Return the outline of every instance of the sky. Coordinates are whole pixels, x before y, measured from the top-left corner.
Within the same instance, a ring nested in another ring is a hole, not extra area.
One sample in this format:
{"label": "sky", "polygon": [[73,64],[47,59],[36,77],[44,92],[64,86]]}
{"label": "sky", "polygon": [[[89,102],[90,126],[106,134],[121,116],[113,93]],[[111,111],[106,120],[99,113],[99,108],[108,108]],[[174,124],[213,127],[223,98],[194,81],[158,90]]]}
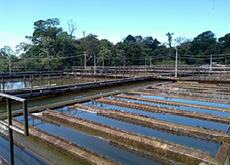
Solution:
{"label": "sky", "polygon": [[203,32],[210,30],[214,33],[217,38],[221,37],[230,32],[230,23],[229,19],[230,15],[230,0],[35,0],[0,0],[0,49],[6,45],[9,46],[13,49],[21,42],[27,42],[26,36],[32,36],[34,29],[34,22],[51,18],[59,18],[61,22],[60,27],[62,27],[64,31],[68,31],[68,25],[67,21],[71,20],[76,23],[77,29],[74,35],[78,38],[83,38],[83,31],[85,31],[87,36],[90,33],[97,35],[99,39],[107,39],[114,43],[118,42],[130,34],[134,36],[139,35],[144,36],[151,36],[158,39],[162,43],[167,42],[167,36],[165,35],[167,32],[174,33],[173,38],[180,37],[184,37],[192,39]]}

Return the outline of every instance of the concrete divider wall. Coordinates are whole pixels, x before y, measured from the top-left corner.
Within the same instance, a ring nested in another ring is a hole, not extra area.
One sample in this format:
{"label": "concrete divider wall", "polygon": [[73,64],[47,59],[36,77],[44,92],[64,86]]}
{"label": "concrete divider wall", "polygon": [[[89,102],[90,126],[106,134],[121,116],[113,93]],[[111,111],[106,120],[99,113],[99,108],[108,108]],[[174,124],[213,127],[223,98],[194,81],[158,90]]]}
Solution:
{"label": "concrete divider wall", "polygon": [[60,123],[65,123],[72,126],[82,130],[91,132],[96,134],[95,135],[121,142],[131,146],[145,150],[151,152],[156,153],[174,160],[188,164],[198,164],[202,162],[206,162],[210,164],[217,164],[216,160],[200,150],[197,150],[176,144],[158,139],[150,137],[144,136],[119,129],[95,122],[84,119],[78,117],[74,117],[63,113],[48,110],[43,112],[43,116],[50,119],[54,120]]}

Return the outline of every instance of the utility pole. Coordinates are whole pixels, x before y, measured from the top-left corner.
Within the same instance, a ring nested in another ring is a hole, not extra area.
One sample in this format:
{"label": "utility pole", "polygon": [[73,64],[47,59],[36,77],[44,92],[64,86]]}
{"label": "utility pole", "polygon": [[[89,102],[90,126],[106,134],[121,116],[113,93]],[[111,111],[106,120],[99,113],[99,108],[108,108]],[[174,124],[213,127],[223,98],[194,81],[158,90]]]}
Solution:
{"label": "utility pole", "polygon": [[176,46],[176,53],[175,66],[175,77],[177,77],[177,66],[178,60],[177,62],[178,56],[178,50]]}
{"label": "utility pole", "polygon": [[87,55],[85,51],[84,54],[84,68],[87,69],[86,62],[86,55]]}

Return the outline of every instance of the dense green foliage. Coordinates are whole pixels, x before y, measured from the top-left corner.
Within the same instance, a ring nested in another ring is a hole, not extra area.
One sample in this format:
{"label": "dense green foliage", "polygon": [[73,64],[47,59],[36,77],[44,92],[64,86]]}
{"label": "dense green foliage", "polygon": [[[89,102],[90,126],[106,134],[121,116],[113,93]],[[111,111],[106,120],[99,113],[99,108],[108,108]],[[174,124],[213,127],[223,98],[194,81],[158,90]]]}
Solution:
{"label": "dense green foliage", "polygon": [[90,34],[80,39],[76,39],[73,35],[74,30],[76,30],[76,25],[69,21],[69,32],[64,31],[60,26],[60,21],[56,18],[34,21],[34,31],[32,36],[26,36],[30,43],[22,43],[18,44],[16,54],[10,47],[6,46],[0,50],[0,72],[19,71],[33,71],[58,70],[69,69],[73,66],[84,66],[84,53],[86,53],[87,66],[91,66],[95,65],[100,66],[113,66],[148,65],[170,64],[174,64],[176,50],[174,45],[177,45],[179,57],[179,64],[201,65],[210,63],[210,55],[213,55],[213,61],[222,64],[227,64],[230,51],[230,33],[218,39],[216,38],[214,33],[210,31],[203,32],[193,39],[187,39],[182,37],[178,37],[173,40],[174,33],[165,33],[168,38],[168,43],[162,44],[157,39],[150,36],[145,37],[128,35],[123,41],[114,44],[105,39],[99,40],[96,35]]}

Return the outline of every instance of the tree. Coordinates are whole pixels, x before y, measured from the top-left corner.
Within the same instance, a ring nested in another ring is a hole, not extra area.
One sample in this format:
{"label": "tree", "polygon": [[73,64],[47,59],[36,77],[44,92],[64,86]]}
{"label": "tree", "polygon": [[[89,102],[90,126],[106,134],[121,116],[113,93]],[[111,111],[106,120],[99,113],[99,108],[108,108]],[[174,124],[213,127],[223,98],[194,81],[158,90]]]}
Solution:
{"label": "tree", "polygon": [[179,44],[178,49],[178,53],[182,55],[191,55],[192,54],[190,50],[191,45],[191,41],[186,41],[186,42]]}
{"label": "tree", "polygon": [[113,51],[114,49],[113,55],[114,53],[114,60],[112,60],[111,65],[114,66],[114,65],[121,66],[123,65],[125,68],[126,62],[125,52],[122,48],[122,44],[124,43],[120,42],[118,43],[115,45],[114,44],[114,48]]}
{"label": "tree", "polygon": [[156,49],[161,43],[155,38],[154,40],[153,37],[149,36],[148,36],[143,39],[143,43],[149,48],[152,50]]}
{"label": "tree", "polygon": [[59,28],[56,26],[60,25],[60,22],[58,18],[50,18],[52,19],[42,20],[36,21],[34,24],[34,29],[35,29],[33,33],[32,40],[32,41],[34,44],[38,44],[41,43],[41,38],[44,37],[50,37],[50,38],[55,40],[57,36],[62,30],[62,28]]}
{"label": "tree", "polygon": [[77,27],[76,23],[71,20],[67,21],[68,23],[68,28],[70,35],[71,39],[73,36],[74,31],[78,28]]}
{"label": "tree", "polygon": [[180,55],[182,55],[178,57],[181,59],[179,60],[181,64],[182,60],[184,63],[185,61],[189,64],[194,63],[194,60],[190,59],[193,58],[192,55],[191,58],[189,56],[185,57],[180,57],[182,56],[185,55],[191,55],[191,53],[189,50],[191,45],[191,39],[190,39],[183,37],[176,37],[174,40],[176,45],[177,45],[178,54]]}
{"label": "tree", "polygon": [[[26,36],[28,43],[23,42],[16,46],[16,52],[19,56],[15,55],[11,48],[5,47],[0,50],[0,71],[8,72],[12,62],[12,70],[15,71],[24,69],[28,71],[41,70],[45,70],[66,69],[70,66],[76,66],[83,65],[84,59],[84,51],[87,55],[87,64],[96,66],[96,64],[103,65],[116,65],[120,66],[133,65],[142,65],[147,64],[151,61],[155,64],[165,64],[170,62],[173,50],[173,33],[168,32],[166,35],[168,38],[168,42],[161,44],[157,39],[150,36],[142,37],[141,35],[133,36],[130,34],[121,41],[114,45],[114,44],[105,39],[99,40],[96,35],[92,34],[85,36],[85,30],[83,33],[84,38],[76,39],[73,35],[77,28],[76,24],[72,20],[68,21],[68,28],[65,32],[60,26],[60,21],[57,17],[45,20],[39,20],[34,23],[34,31],[32,36]],[[176,37],[174,40],[177,45],[178,43],[178,51],[182,60],[188,64],[194,64],[209,63],[210,54],[226,53],[230,53],[230,32],[217,40],[214,33],[210,31],[207,31],[200,34],[192,40],[181,37]],[[223,63],[224,59],[220,57],[218,60]],[[200,60],[202,58],[205,60]]]}
{"label": "tree", "polygon": [[135,36],[134,38],[132,35],[129,35],[125,38],[124,43],[128,43],[131,44],[136,42]]}
{"label": "tree", "polygon": [[54,56],[56,53],[54,49],[54,46],[53,46],[55,42],[55,40],[49,37],[45,37],[45,36],[41,38],[41,41],[40,46],[41,44],[40,54],[38,54],[42,57],[46,57],[49,58],[51,54],[52,55]]}
{"label": "tree", "polygon": [[[111,55],[112,55],[111,51],[107,48],[106,47],[102,47],[99,53],[98,54],[97,62],[99,63],[102,62],[102,66],[104,67],[105,65],[105,61],[107,66],[108,65],[110,60]],[[107,59],[106,61],[104,60]]]}
{"label": "tree", "polygon": [[221,53],[230,53],[230,33],[226,34],[224,37],[220,37],[218,40],[220,45],[221,51]]}
{"label": "tree", "polygon": [[172,35],[174,35],[174,33],[172,33],[168,32],[169,33],[166,33],[167,38],[168,36],[168,44],[171,50],[172,46]]}
{"label": "tree", "polygon": [[77,52],[77,47],[76,49],[77,43],[77,41],[70,35],[66,32],[61,32],[56,38],[55,45],[56,47],[54,48],[58,51],[57,52],[58,55],[69,54]]}
{"label": "tree", "polygon": [[12,61],[17,59],[17,56],[16,58],[15,53],[10,46],[4,46],[0,51],[0,59],[2,59],[0,63],[0,66],[1,70],[5,72],[8,71],[11,73],[12,71]]}
{"label": "tree", "polygon": [[[189,50],[190,51],[192,55],[191,58],[194,59],[186,62],[189,62],[191,65],[191,61],[194,64],[201,64],[199,65],[205,64],[209,64],[210,62],[210,55],[214,54],[219,53],[218,49],[218,44],[216,40],[215,35],[213,32],[209,31],[205,31],[194,38],[190,45]],[[202,58],[203,58],[203,60],[199,60]]]}
{"label": "tree", "polygon": [[5,47],[1,48],[0,52],[1,56],[3,56],[7,58],[8,58],[15,55],[15,53],[10,46],[3,46]]}
{"label": "tree", "polygon": [[[75,54],[77,51],[77,40],[72,36],[77,27],[75,23],[72,20],[68,21],[69,30],[69,34],[63,30],[60,26],[60,21],[57,17],[45,20],[39,20],[34,23],[34,31],[32,36],[26,36],[27,40],[31,41],[30,48],[25,52],[27,53],[22,54],[24,58],[30,58],[34,63],[33,68],[38,70],[42,69],[42,68],[46,70],[51,69],[56,69],[60,66],[64,66],[60,69],[65,69],[68,65],[72,66],[81,64],[77,58],[73,57],[69,58],[68,55],[71,54]],[[26,48],[25,45],[19,45],[18,50]],[[41,63],[44,65],[37,65],[37,63]]]}
{"label": "tree", "polygon": [[136,38],[135,39],[137,43],[141,43],[143,41],[143,37],[139,35],[134,37]]}
{"label": "tree", "polygon": [[191,44],[190,51],[193,52],[191,53],[196,55],[200,54],[209,55],[213,54],[218,53],[217,50],[217,45],[218,47],[216,40],[215,35],[214,33],[210,31],[205,31],[207,32],[204,32],[200,34],[196,37],[194,39]]}
{"label": "tree", "polygon": [[172,35],[174,35],[174,33],[167,32],[169,33],[166,33],[167,38],[168,36],[168,41],[169,49],[170,53],[169,54],[170,60],[171,62],[172,48]]}
{"label": "tree", "polygon": [[16,46],[16,54],[20,54],[23,58],[23,55],[29,51],[32,45],[25,42],[21,42],[20,44]]}
{"label": "tree", "polygon": [[[91,34],[90,34],[84,38],[80,39],[79,44],[77,47],[79,51],[86,51],[87,53],[87,61],[91,62],[90,63],[90,65],[92,65],[96,66],[96,55],[98,54],[100,47],[100,43],[98,39],[97,40],[97,35]],[[93,56],[93,61],[88,61],[92,58]]]}
{"label": "tree", "polygon": [[190,41],[192,40],[185,37],[176,37],[174,40],[176,45],[179,46],[180,46],[185,43]]}

